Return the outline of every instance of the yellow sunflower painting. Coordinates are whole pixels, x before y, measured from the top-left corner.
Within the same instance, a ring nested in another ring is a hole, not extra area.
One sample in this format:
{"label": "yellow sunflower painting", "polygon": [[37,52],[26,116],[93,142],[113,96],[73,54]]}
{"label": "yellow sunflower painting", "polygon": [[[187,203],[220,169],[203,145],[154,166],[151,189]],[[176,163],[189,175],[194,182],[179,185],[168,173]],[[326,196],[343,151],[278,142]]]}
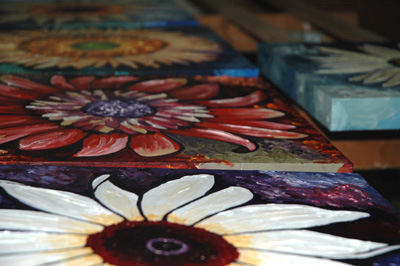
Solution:
{"label": "yellow sunflower painting", "polygon": [[149,29],[91,29],[72,30],[68,29],[60,30],[24,30],[0,33],[0,63],[12,63],[35,69],[57,68],[61,69],[69,67],[80,69],[87,67],[99,68],[105,66],[110,66],[114,69],[123,66],[135,69],[146,67],[158,68],[163,65],[199,63],[214,60],[221,50],[219,44],[206,38],[189,35],[176,31],[172,31]]}

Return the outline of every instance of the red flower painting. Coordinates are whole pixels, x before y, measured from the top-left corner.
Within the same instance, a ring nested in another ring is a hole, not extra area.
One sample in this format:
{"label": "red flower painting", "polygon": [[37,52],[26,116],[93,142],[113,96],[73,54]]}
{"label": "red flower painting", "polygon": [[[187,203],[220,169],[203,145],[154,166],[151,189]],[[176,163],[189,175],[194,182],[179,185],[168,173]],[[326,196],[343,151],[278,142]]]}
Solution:
{"label": "red flower painting", "polygon": [[173,139],[175,134],[232,143],[245,147],[249,151],[255,150],[258,146],[247,137],[290,139],[304,138],[306,135],[290,131],[296,127],[294,125],[272,122],[265,120],[285,116],[282,112],[256,106],[267,98],[266,94],[260,90],[254,90],[245,95],[229,98],[219,98],[220,85],[216,83],[201,83],[189,84],[186,78],[163,78],[144,80],[131,76],[119,76],[101,77],[89,76],[67,77],[59,75],[52,76],[49,84],[43,84],[13,75],[0,76],[0,92],[2,104],[0,108],[0,144],[16,141],[20,151],[38,151],[65,148],[71,145],[80,145],[80,150],[71,156],[76,157],[97,157],[115,153],[129,148],[141,157],[155,157],[174,154],[185,148]]}

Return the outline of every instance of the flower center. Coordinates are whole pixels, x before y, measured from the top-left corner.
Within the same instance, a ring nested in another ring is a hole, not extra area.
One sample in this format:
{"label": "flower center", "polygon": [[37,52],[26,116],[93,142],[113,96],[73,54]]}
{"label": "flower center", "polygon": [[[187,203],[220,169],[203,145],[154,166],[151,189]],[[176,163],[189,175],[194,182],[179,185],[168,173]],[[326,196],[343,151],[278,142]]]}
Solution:
{"label": "flower center", "polygon": [[118,44],[113,43],[109,42],[79,42],[81,43],[76,43],[71,45],[72,48],[83,50],[91,50],[89,51],[96,50],[106,50],[120,47],[120,45]]}
{"label": "flower center", "polygon": [[150,222],[146,221],[140,222],[125,222],[106,227],[103,231],[89,236],[87,242],[87,246],[93,249],[96,254],[102,257],[105,263],[123,266],[127,265],[134,266],[149,266],[153,265],[174,266],[218,266],[227,265],[237,260],[238,253],[235,247],[218,235],[199,228],[166,222]]}
{"label": "flower center", "polygon": [[97,101],[91,102],[83,106],[82,111],[95,116],[106,117],[126,118],[128,117],[132,118],[136,118],[153,115],[156,113],[156,109],[144,103],[133,100],[127,99],[116,99],[112,100]]}
{"label": "flower center", "polygon": [[389,63],[395,66],[400,67],[400,58],[394,58],[396,59],[389,60]]}

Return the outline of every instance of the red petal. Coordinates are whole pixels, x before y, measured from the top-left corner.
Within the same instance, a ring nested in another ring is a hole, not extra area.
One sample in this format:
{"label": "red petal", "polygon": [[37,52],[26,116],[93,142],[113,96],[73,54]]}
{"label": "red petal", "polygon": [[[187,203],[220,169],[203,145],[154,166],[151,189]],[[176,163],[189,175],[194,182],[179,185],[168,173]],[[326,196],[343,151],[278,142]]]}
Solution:
{"label": "red petal", "polygon": [[0,80],[7,84],[8,85],[30,90],[41,93],[56,93],[60,92],[58,89],[45,85],[37,83],[27,79],[12,75],[4,75],[0,77]]}
{"label": "red petal", "polygon": [[25,108],[25,106],[21,105],[0,105],[0,114],[26,114],[27,112]]}
{"label": "red petal", "polygon": [[19,148],[22,150],[39,150],[52,149],[66,146],[74,143],[82,139],[87,133],[85,133],[79,129],[65,129],[51,132],[43,133],[36,135],[24,138],[19,141]]}
{"label": "red petal", "polygon": [[119,89],[121,85],[125,84],[125,83],[139,80],[139,78],[131,76],[112,76],[110,77],[97,79],[92,83],[92,87],[95,89],[108,89],[117,88]]}
{"label": "red petal", "polygon": [[308,136],[300,133],[269,129],[238,125],[226,124],[216,123],[204,122],[199,124],[195,124],[198,126],[220,130],[226,131],[238,134],[246,135],[265,138],[273,138],[292,139],[303,138]]}
{"label": "red petal", "polygon": [[34,125],[17,127],[9,128],[0,130],[0,144],[1,144],[15,140],[19,138],[31,135],[36,134],[52,131],[57,129],[60,127],[57,125],[48,123],[46,124]]}
{"label": "red petal", "polygon": [[220,141],[231,143],[239,145],[246,147],[249,151],[252,151],[256,149],[256,145],[250,141],[239,136],[234,135],[230,133],[224,131],[211,129],[191,128],[187,129],[177,130],[170,130],[165,132],[168,133],[183,135],[187,136],[203,138]]}
{"label": "red petal", "polygon": [[270,109],[262,108],[243,108],[233,109],[223,108],[221,109],[210,109],[210,114],[222,118],[226,119],[245,120],[258,120],[272,118],[280,117],[285,115],[284,113]]}
{"label": "red petal", "polygon": [[263,128],[274,129],[278,129],[282,130],[293,129],[297,127],[293,125],[280,123],[265,121],[239,120],[229,119],[217,118],[219,117],[216,118],[204,119],[205,121],[212,122],[216,122],[228,124],[233,124],[237,125],[250,126]]}
{"label": "red petal", "polygon": [[83,90],[92,88],[91,87],[91,83],[95,78],[95,76],[82,76],[84,77],[80,77],[74,78],[69,80],[70,84],[71,84],[78,89]]}
{"label": "red petal", "polygon": [[159,93],[171,90],[179,87],[185,84],[186,84],[187,80],[183,78],[171,78],[169,79],[162,79],[150,80],[137,83],[129,87],[129,90],[141,91],[144,92]]}
{"label": "red petal", "polygon": [[197,100],[213,98],[214,97],[218,94],[219,90],[219,85],[217,84],[203,84],[199,85],[191,86],[181,88],[170,92],[169,94],[173,97],[182,100]]}
{"label": "red petal", "polygon": [[1,105],[13,105],[18,104],[25,103],[25,100],[21,99],[12,98],[0,96],[0,101]]}
{"label": "red petal", "polygon": [[44,123],[49,122],[38,117],[32,116],[11,115],[1,115],[0,118],[0,128],[4,128],[11,127],[36,124]]}
{"label": "red petal", "polygon": [[225,99],[219,99],[206,101],[202,101],[196,102],[210,107],[240,107],[249,106],[260,103],[262,101],[266,99],[267,97],[264,93],[260,91],[256,91],[246,96],[233,98]]}
{"label": "red petal", "polygon": [[77,88],[67,82],[67,81],[63,76],[59,75],[54,75],[51,79],[51,83],[52,85],[58,87],[56,88],[60,88],[64,90],[72,91],[76,91],[77,89]]}
{"label": "red petal", "polygon": [[28,100],[34,100],[38,98],[40,98],[41,95],[33,91],[13,87],[1,84],[0,85],[0,95],[6,96],[8,97],[21,99]]}
{"label": "red petal", "polygon": [[179,151],[180,145],[166,136],[159,133],[153,134],[148,134],[133,136],[131,141],[130,146],[138,155],[145,157],[154,157],[158,156],[169,155]]}
{"label": "red petal", "polygon": [[125,148],[128,140],[128,136],[124,134],[115,133],[110,135],[100,134],[94,134],[86,138],[83,142],[83,148],[78,153],[73,156],[75,157],[88,157],[101,156],[111,154],[119,151]]}

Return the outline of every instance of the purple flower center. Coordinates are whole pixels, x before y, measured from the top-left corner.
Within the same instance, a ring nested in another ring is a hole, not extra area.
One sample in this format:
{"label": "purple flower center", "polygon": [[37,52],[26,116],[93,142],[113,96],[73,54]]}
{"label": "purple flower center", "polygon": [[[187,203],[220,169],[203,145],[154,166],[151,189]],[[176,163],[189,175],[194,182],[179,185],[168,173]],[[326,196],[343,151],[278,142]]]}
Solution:
{"label": "purple flower center", "polygon": [[112,99],[114,100],[95,101],[87,104],[83,106],[82,110],[87,113],[96,116],[105,117],[128,118],[136,118],[148,116],[156,114],[156,109],[147,104],[133,100],[119,99]]}
{"label": "purple flower center", "polygon": [[147,249],[153,253],[157,255],[170,256],[179,255],[185,253],[189,251],[189,246],[185,243],[176,239],[172,238],[165,238],[159,237],[161,238],[150,239],[146,244]]}

